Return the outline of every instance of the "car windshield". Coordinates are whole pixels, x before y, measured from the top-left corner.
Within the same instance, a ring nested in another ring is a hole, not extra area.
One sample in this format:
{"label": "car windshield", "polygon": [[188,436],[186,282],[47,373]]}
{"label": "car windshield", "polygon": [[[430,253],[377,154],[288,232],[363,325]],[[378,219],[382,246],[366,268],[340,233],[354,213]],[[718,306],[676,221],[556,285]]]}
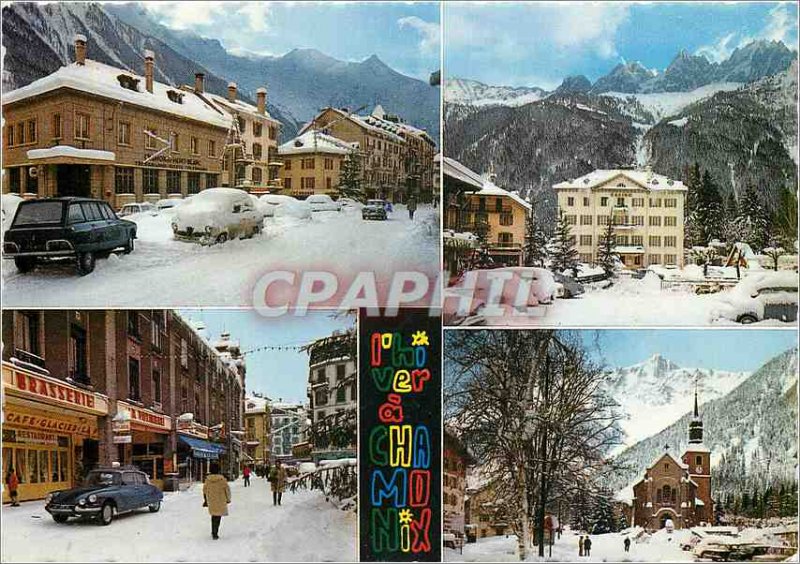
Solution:
{"label": "car windshield", "polygon": [[85,481],[85,486],[99,486],[116,485],[120,484],[120,475],[116,472],[110,472],[94,471],[89,473]]}
{"label": "car windshield", "polygon": [[383,206],[383,201],[381,200],[368,200],[367,205],[372,206]]}
{"label": "car windshield", "polygon": [[19,205],[13,224],[14,226],[27,225],[50,224],[57,224],[61,222],[63,211],[63,204],[59,201],[52,201],[48,202],[32,202]]}

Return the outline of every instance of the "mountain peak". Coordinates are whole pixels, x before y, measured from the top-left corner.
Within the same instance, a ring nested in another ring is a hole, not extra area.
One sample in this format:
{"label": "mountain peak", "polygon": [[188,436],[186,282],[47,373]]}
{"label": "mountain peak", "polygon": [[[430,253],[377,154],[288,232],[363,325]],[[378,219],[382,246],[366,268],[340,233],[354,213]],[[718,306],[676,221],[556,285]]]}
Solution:
{"label": "mountain peak", "polygon": [[591,89],[592,85],[588,78],[583,75],[572,75],[565,78],[560,86],[555,91],[555,93],[578,93],[587,92]]}

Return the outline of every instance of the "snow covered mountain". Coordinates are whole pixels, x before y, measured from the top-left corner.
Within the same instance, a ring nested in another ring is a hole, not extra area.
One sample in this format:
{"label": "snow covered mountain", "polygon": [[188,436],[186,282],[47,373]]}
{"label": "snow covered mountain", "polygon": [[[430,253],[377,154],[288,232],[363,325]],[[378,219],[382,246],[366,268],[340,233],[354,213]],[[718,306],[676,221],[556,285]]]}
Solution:
{"label": "snow covered mountain", "polygon": [[443,91],[444,98],[448,103],[463,104],[478,107],[495,105],[518,106],[539,100],[549,94],[546,90],[536,87],[524,87],[490,86],[478,81],[459,78],[446,79]]}
{"label": "snow covered mountain", "polygon": [[658,74],[657,72],[646,68],[637,61],[627,63],[622,63],[618,65],[608,74],[598,79],[591,89],[592,92],[598,94],[611,91],[622,92],[639,92],[645,83],[653,79]]}
{"label": "snow covered mountain", "polygon": [[[709,389],[714,389],[717,397],[701,404],[700,411],[704,426],[704,444],[712,450],[712,486],[714,493],[736,491],[758,484],[762,492],[767,482],[791,481],[796,477],[798,447],[796,434],[797,422],[798,350],[794,349],[785,352],[770,360],[749,376],[745,375],[738,386],[726,391],[727,385],[716,387],[726,378],[721,374],[706,380]],[[615,460],[623,469],[614,476],[611,487],[616,490],[630,484],[668,444],[671,452],[680,455],[688,444],[688,424],[691,417],[690,394],[686,393],[682,416],[659,432],[634,444],[616,456]],[[658,414],[653,411],[650,417],[657,418]],[[644,421],[644,413],[638,420]]]}
{"label": "snow covered mountain", "polygon": [[657,354],[640,363],[611,371],[609,392],[620,404],[622,412],[628,417],[621,425],[626,434],[625,444],[629,446],[660,431],[677,420],[692,408],[696,381],[701,404],[722,397],[742,383],[750,374],[743,372],[731,372],[699,368],[683,368]]}

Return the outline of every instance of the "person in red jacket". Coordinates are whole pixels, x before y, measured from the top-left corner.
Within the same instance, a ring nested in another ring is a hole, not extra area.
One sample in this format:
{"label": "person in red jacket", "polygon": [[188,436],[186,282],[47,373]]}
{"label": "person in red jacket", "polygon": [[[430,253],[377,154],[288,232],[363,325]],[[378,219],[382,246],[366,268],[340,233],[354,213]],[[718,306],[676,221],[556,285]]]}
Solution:
{"label": "person in red jacket", "polygon": [[13,506],[19,506],[18,497],[18,492],[19,480],[15,470],[11,468],[6,478],[5,482],[7,486],[9,491],[9,495]]}
{"label": "person in red jacket", "polygon": [[251,472],[249,466],[245,466],[243,470],[244,486],[244,487],[248,487],[250,484],[250,478]]}

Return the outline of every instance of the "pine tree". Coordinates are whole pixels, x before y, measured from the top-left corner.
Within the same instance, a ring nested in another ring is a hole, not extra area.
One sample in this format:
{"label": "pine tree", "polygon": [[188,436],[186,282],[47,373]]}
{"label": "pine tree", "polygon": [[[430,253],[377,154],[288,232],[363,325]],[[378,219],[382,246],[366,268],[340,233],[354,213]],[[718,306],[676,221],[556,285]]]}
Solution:
{"label": "pine tree", "polygon": [[610,219],[600,238],[598,249],[598,265],[602,267],[608,277],[613,275],[616,262],[618,255],[616,251],[616,238],[612,223]]}
{"label": "pine tree", "polygon": [[360,158],[356,152],[352,151],[345,158],[342,162],[339,179],[339,184],[335,187],[339,198],[344,197],[353,199],[360,202],[366,201],[366,195],[362,187],[361,168]]}
{"label": "pine tree", "polygon": [[554,272],[561,272],[570,271],[575,278],[578,275],[579,255],[575,245],[575,238],[571,233],[571,229],[563,213],[563,211],[559,210],[559,218],[552,238],[550,244],[551,250],[550,254],[551,268]]}
{"label": "pine tree", "polygon": [[685,200],[685,247],[690,248],[693,246],[707,243],[707,241],[702,241],[703,233],[701,227],[702,223],[697,210],[698,193],[700,189],[701,174],[699,165],[696,161],[694,165],[688,168],[685,174],[685,184],[687,187],[687,192]]}
{"label": "pine tree", "polygon": [[758,195],[753,187],[748,187],[739,205],[739,212],[736,221],[741,232],[744,242],[749,244],[756,250],[761,250],[766,246],[769,236],[769,221],[767,212],[763,205],[760,201]]}
{"label": "pine tree", "polygon": [[708,170],[706,170],[702,176],[697,196],[695,207],[693,211],[697,213],[697,220],[700,231],[701,241],[693,241],[694,244],[700,244],[705,245],[715,238],[722,238],[724,223],[724,206],[717,186]]}
{"label": "pine tree", "polygon": [[596,498],[592,514],[592,526],[591,530],[592,534],[603,534],[617,531],[617,519],[615,519],[612,506],[610,500],[611,493],[607,491],[602,491]]}
{"label": "pine tree", "polygon": [[742,240],[741,231],[737,222],[736,221],[739,211],[738,204],[734,193],[732,190],[727,197],[725,205],[725,217],[723,233],[725,242],[731,244]]}
{"label": "pine tree", "polygon": [[785,187],[781,192],[772,220],[773,227],[776,235],[784,246],[790,249],[794,248],[794,243],[797,239],[798,229],[798,216],[797,212],[798,202],[797,193],[793,187]]}
{"label": "pine tree", "polygon": [[523,252],[525,266],[532,267],[542,267],[547,256],[546,248],[547,240],[544,232],[535,218],[535,214],[531,210],[526,217],[526,231]]}

